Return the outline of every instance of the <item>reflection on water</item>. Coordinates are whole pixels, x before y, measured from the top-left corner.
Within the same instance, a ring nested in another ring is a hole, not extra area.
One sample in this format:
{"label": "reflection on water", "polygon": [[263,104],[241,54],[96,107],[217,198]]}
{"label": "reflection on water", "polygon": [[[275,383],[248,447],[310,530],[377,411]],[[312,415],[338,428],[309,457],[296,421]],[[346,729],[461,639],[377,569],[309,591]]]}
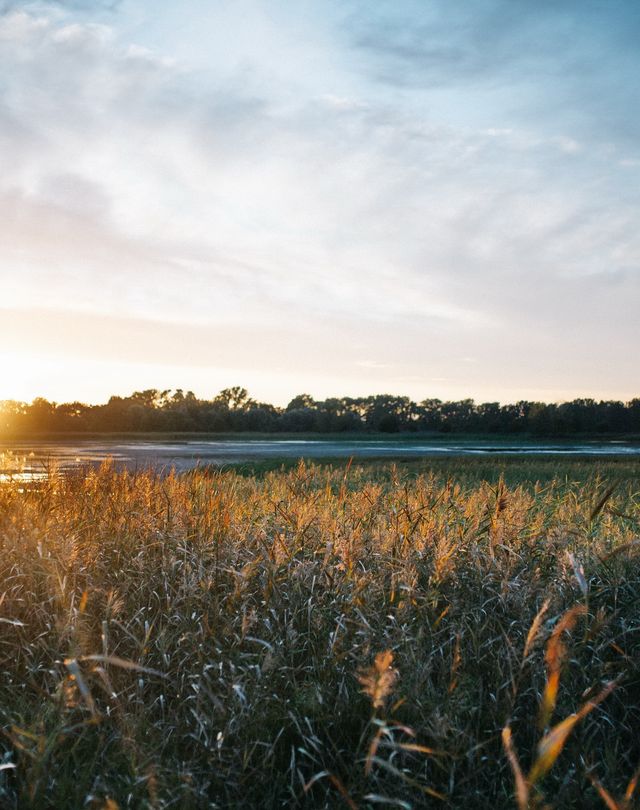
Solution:
{"label": "reflection on water", "polygon": [[460,439],[429,441],[424,439],[382,438],[335,441],[330,439],[296,439],[238,440],[141,441],[127,442],[86,440],[74,442],[52,441],[29,444],[21,442],[0,442],[0,481],[37,481],[48,477],[53,470],[67,471],[87,467],[95,467],[110,458],[116,467],[132,470],[146,468],[186,470],[199,465],[222,465],[247,461],[305,458],[310,459],[335,458],[411,458],[481,456],[548,456],[597,457],[628,456],[640,458],[640,444],[617,441],[605,442],[558,442],[554,443],[526,442],[475,441]]}
{"label": "reflection on water", "polygon": [[0,483],[8,483],[12,482],[27,483],[46,479],[49,474],[45,472],[28,471],[26,472],[0,473]]}
{"label": "reflection on water", "polygon": [[0,452],[0,483],[28,483],[46,479],[50,474],[50,464],[46,466],[40,465],[40,469],[37,468],[36,455],[33,451],[26,454],[21,454],[9,451]]}

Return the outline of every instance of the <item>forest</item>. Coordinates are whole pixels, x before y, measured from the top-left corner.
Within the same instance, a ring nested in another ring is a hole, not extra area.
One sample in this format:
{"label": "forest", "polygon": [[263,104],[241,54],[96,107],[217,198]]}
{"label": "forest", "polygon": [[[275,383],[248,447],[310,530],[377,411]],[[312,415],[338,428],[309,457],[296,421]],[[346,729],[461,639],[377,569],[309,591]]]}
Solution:
{"label": "forest", "polygon": [[495,402],[477,403],[472,399],[445,401],[433,398],[415,402],[408,397],[385,394],[317,400],[307,394],[296,395],[284,408],[253,400],[245,388],[237,386],[221,390],[213,399],[199,399],[192,391],[146,389],[124,397],[112,395],[106,404],[56,403],[38,397],[30,403],[8,400],[0,402],[0,431],[7,437],[39,434],[161,432],[229,433],[242,432],[281,433],[441,433],[545,437],[585,436],[640,436],[640,397],[628,401],[598,401],[586,398],[558,404],[526,401],[509,404]]}

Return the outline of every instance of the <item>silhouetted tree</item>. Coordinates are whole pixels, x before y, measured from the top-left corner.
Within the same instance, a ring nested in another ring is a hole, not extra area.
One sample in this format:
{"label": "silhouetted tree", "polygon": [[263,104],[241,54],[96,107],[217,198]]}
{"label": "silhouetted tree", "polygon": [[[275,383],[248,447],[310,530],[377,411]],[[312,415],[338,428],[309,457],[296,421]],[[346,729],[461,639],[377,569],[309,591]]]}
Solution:
{"label": "silhouetted tree", "polygon": [[404,431],[476,433],[481,434],[526,434],[543,437],[640,434],[640,397],[627,403],[580,398],[559,404],[523,401],[505,405],[494,402],[475,404],[472,399],[444,402],[438,399],[426,399],[417,404],[407,397],[384,394],[358,398],[342,397],[317,401],[307,394],[296,395],[284,409],[253,400],[244,387],[236,386],[224,389],[212,399],[198,399],[192,391],[148,389],[134,392],[128,397],[112,396],[105,405],[88,405],[78,402],[57,404],[40,397],[29,404],[13,401],[0,402],[0,429],[5,435],[54,432],[208,431],[213,432],[244,431],[342,432],[347,431],[399,432]]}
{"label": "silhouetted tree", "polygon": [[290,401],[286,407],[286,412],[301,409],[311,409],[315,408],[316,404],[315,400],[309,394],[299,394]]}

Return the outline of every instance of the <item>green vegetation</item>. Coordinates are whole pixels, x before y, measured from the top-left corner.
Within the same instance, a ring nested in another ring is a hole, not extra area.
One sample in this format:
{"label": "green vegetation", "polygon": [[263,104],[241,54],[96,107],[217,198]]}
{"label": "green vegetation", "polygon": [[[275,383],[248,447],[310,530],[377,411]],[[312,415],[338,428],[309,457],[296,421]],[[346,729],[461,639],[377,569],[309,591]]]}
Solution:
{"label": "green vegetation", "polygon": [[78,402],[56,404],[39,397],[30,404],[13,401],[0,401],[0,431],[7,437],[61,434],[140,433],[293,433],[333,434],[351,433],[479,435],[484,436],[582,437],[640,436],[640,397],[627,402],[580,399],[559,404],[523,401],[505,405],[495,402],[477,404],[471,399],[447,402],[432,398],[417,403],[407,397],[382,394],[363,397],[335,397],[317,401],[307,394],[296,395],[285,408],[253,400],[244,388],[237,386],[223,390],[211,400],[199,399],[191,392],[151,389],[135,392],[127,397],[112,396],[105,405],[89,405]]}
{"label": "green vegetation", "polygon": [[[116,473],[112,468],[51,479],[33,487],[17,482],[0,486],[0,779],[0,806],[8,808],[308,808],[443,807],[467,808],[632,808],[640,753],[640,580],[638,570],[640,507],[637,464],[544,461],[545,475],[535,484],[541,461],[448,461],[434,464],[310,466],[278,471],[197,471],[180,476]],[[493,464],[492,482],[481,481]]]}
{"label": "green vegetation", "polygon": [[[501,455],[489,456],[441,457],[402,457],[400,449],[398,457],[393,459],[359,458],[354,462],[362,475],[380,482],[388,482],[397,474],[409,481],[420,476],[427,476],[444,486],[448,482],[466,487],[480,486],[484,482],[496,485],[500,480],[512,487],[521,486],[530,491],[535,490],[536,485],[554,482],[558,486],[563,485],[576,487],[582,484],[592,484],[597,479],[617,486],[622,485],[640,492],[640,459],[626,456],[610,457],[590,457],[550,455],[530,457]],[[215,475],[221,470],[233,471],[239,475],[262,477],[269,472],[291,472],[299,466],[299,459],[292,457],[285,459],[276,458],[243,462],[201,469]],[[349,462],[343,458],[324,458],[313,461],[316,467],[344,467]]]}

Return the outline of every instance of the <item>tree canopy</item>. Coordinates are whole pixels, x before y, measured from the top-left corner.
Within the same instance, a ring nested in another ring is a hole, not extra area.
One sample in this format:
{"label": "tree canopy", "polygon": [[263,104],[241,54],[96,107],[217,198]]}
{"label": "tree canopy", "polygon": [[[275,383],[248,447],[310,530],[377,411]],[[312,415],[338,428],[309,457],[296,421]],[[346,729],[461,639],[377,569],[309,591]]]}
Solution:
{"label": "tree canopy", "polygon": [[561,436],[640,435],[640,397],[627,402],[578,399],[560,404],[523,401],[505,405],[495,402],[476,404],[474,400],[446,401],[430,398],[416,403],[407,397],[384,394],[316,400],[308,394],[298,394],[284,408],[254,400],[244,387],[235,386],[223,390],[211,399],[199,399],[191,391],[150,389],[134,392],[128,397],[112,396],[106,404],[93,405],[76,402],[58,404],[39,397],[30,404],[11,400],[0,402],[0,433],[6,436],[44,433],[163,432],[318,432],[447,433],[501,435]]}

